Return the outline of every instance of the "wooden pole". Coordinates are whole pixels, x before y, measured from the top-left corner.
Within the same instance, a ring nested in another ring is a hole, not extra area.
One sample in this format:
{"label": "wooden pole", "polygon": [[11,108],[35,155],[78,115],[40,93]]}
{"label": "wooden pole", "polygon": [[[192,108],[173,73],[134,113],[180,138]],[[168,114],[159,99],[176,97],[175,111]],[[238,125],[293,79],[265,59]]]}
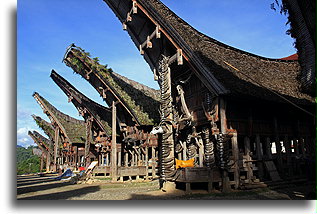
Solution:
{"label": "wooden pole", "polygon": [[116,166],[117,160],[117,156],[116,139],[116,108],[115,103],[113,100],[112,107],[112,134],[111,151],[111,166],[112,182],[117,181],[117,164]]}
{"label": "wooden pole", "polygon": [[203,163],[204,151],[204,147],[203,142],[201,138],[198,139],[199,147],[199,167],[203,167]]}
{"label": "wooden pole", "polygon": [[266,144],[265,145],[267,157],[269,160],[272,160],[272,154],[271,145],[271,141],[269,137],[267,137],[266,140]]}
{"label": "wooden pole", "polygon": [[145,149],[145,159],[146,173],[145,179],[148,180],[148,170],[149,166],[148,161],[148,147],[146,144]]}
{"label": "wooden pole", "polygon": [[50,165],[51,159],[51,155],[48,151],[47,153],[46,158],[46,172],[50,172]]}
{"label": "wooden pole", "polygon": [[153,180],[156,176],[155,170],[156,168],[156,162],[155,151],[155,147],[153,146],[151,147],[152,153],[152,178]]}
{"label": "wooden pole", "polygon": [[240,185],[240,173],[238,161],[239,161],[239,151],[237,137],[237,132],[233,133],[233,137],[231,138],[232,148],[233,157],[234,163],[234,179],[235,183],[234,186],[237,190]]}
{"label": "wooden pole", "polygon": [[251,152],[250,145],[250,141],[249,137],[245,137],[244,140],[245,151],[246,159],[247,163],[246,161],[247,173],[247,179],[249,183],[251,183],[253,175],[253,171],[251,165],[252,165],[250,153]]}
{"label": "wooden pole", "polygon": [[[226,134],[227,130],[226,115],[226,106],[224,98],[221,97],[219,100],[219,107],[220,125],[220,130],[222,134]],[[225,192],[229,192],[230,190],[229,180],[228,173],[226,170],[223,170],[222,173],[222,191]]]}
{"label": "wooden pole", "polygon": [[275,142],[276,146],[277,158],[278,168],[281,174],[285,173],[282,171],[284,171],[282,161],[281,149],[282,150],[280,141],[279,137],[278,128],[277,118],[275,116],[273,123],[274,121],[274,128]]}
{"label": "wooden pole", "polygon": [[53,160],[54,165],[53,168],[54,166],[54,171],[57,171],[57,164],[58,158],[59,142],[59,128],[55,128],[55,134],[54,139],[55,137],[54,152],[54,162]]}
{"label": "wooden pole", "polygon": [[85,164],[86,166],[90,164],[89,153],[90,151],[91,137],[92,134],[91,133],[92,123],[91,118],[88,118],[86,124],[86,133],[85,150],[84,149],[85,153],[84,152],[85,160],[84,158]]}
{"label": "wooden pole", "polygon": [[264,174],[263,161],[262,163],[263,157],[262,143],[260,141],[260,137],[257,133],[256,138],[256,153],[258,162],[259,178],[262,179],[263,179]]}
{"label": "wooden pole", "polygon": [[124,165],[126,167],[128,167],[129,161],[128,159],[129,153],[127,149],[124,155],[125,156]]}
{"label": "wooden pole", "polygon": [[44,171],[43,170],[44,162],[44,152],[42,151],[40,162],[40,172]]}
{"label": "wooden pole", "polygon": [[[293,167],[291,161],[291,142],[289,140],[287,135],[285,135],[283,142],[284,145],[287,158],[288,173],[290,177],[293,175]],[[296,142],[294,141],[293,141],[294,143]]]}

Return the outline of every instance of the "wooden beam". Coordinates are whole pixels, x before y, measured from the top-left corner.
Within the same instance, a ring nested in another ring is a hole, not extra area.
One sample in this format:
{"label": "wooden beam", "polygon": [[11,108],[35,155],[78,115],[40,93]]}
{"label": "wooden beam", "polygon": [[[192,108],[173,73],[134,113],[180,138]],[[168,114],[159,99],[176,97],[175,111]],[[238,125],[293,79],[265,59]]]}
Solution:
{"label": "wooden beam", "polygon": [[244,139],[245,152],[246,158],[247,175],[247,179],[250,183],[252,180],[253,174],[253,170],[251,166],[252,166],[251,157],[250,152],[251,154],[250,141],[249,137],[246,136]]}
{"label": "wooden beam", "polygon": [[282,149],[279,136],[278,127],[278,122],[276,117],[274,117],[273,121],[274,131],[274,135],[276,147],[277,157],[277,161],[278,165],[279,173],[283,174],[284,173],[282,161],[282,155],[281,153]]}
{"label": "wooden beam", "polygon": [[156,155],[155,151],[155,147],[153,146],[151,147],[152,153],[152,178],[153,180],[156,176],[155,170],[156,168],[156,157],[155,153]]}
{"label": "wooden beam", "polygon": [[[283,142],[285,148],[286,156],[287,164],[288,172],[288,176],[290,176],[290,178],[293,174],[293,169],[291,157],[292,153],[291,148],[291,142],[289,140],[287,135],[285,135]],[[293,143],[295,143],[294,140]]]}
{"label": "wooden beam", "polygon": [[232,137],[231,139],[232,147],[232,151],[234,163],[234,180],[235,184],[234,185],[237,190],[240,185],[240,177],[239,160],[239,150],[238,146],[237,133],[235,132]]}
{"label": "wooden beam", "polygon": [[[223,97],[220,97],[219,100],[219,109],[220,125],[220,129],[221,133],[226,134],[227,132],[226,112],[226,105],[225,101]],[[222,173],[222,191],[225,192],[229,192],[230,190],[229,180],[228,173],[226,170],[223,170]],[[227,143],[226,141],[225,143]]]}
{"label": "wooden beam", "polygon": [[256,137],[255,142],[256,140],[256,154],[258,162],[257,162],[259,174],[259,178],[262,179],[263,179],[264,174],[263,161],[262,163],[263,157],[262,143],[260,141],[260,137],[257,133]]}
{"label": "wooden beam", "polygon": [[85,166],[89,165],[90,163],[89,155],[90,151],[90,147],[92,134],[92,122],[90,118],[88,118],[86,122],[86,138],[85,145],[84,156]]}
{"label": "wooden beam", "polygon": [[116,108],[115,103],[113,100],[112,107],[112,133],[111,150],[111,170],[112,180],[113,182],[117,181],[117,156],[116,139]]}
{"label": "wooden beam", "polygon": [[58,157],[59,143],[59,128],[57,127],[56,126],[55,131],[54,142],[55,140],[54,149],[54,162],[53,160],[54,166],[54,171],[57,171],[57,161]]}

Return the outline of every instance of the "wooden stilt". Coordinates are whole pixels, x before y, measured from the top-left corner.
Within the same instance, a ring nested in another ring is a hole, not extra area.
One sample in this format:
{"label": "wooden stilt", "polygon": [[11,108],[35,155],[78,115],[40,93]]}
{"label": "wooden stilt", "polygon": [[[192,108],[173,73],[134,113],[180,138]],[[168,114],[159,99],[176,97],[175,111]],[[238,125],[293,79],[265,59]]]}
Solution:
{"label": "wooden stilt", "polygon": [[282,149],[279,137],[278,128],[278,123],[276,118],[274,118],[274,134],[276,147],[277,157],[278,168],[280,173],[283,174],[284,174],[283,166],[282,161],[282,153],[281,155]]}
{"label": "wooden stilt", "polygon": [[117,181],[117,152],[116,135],[116,108],[115,103],[113,100],[112,107],[112,133],[111,150],[111,170],[112,180],[113,182]]}
{"label": "wooden stilt", "polygon": [[197,141],[197,142],[199,146],[199,167],[203,167],[203,163],[204,151],[204,147],[203,142],[201,138],[200,137]]}
{"label": "wooden stilt", "polygon": [[[288,176],[293,176],[293,167],[295,166],[292,166],[291,157],[292,154],[291,149],[291,142],[289,140],[287,135],[285,135],[283,142],[283,143],[285,147],[286,156],[287,162],[287,166]],[[295,143],[294,140],[293,143]]]}
{"label": "wooden stilt", "polygon": [[257,133],[256,137],[255,142],[256,140],[256,152],[258,163],[259,178],[262,179],[263,179],[264,175],[264,171],[263,162],[262,163],[263,159],[263,154],[262,143],[260,141],[260,137]]}
{"label": "wooden stilt", "polygon": [[[136,166],[139,166],[140,165],[141,157],[141,152],[139,146],[137,150],[138,152],[136,155]],[[140,177],[138,174],[136,177],[136,180],[139,180],[140,178]]]}
{"label": "wooden stilt", "polygon": [[267,159],[272,160],[272,153],[271,146],[271,142],[269,137],[267,137],[265,142],[265,146],[266,150]]}
{"label": "wooden stilt", "polygon": [[187,160],[187,155],[186,157],[187,149],[186,141],[184,141],[183,144],[183,160]]}
{"label": "wooden stilt", "polygon": [[234,186],[237,190],[240,185],[240,177],[239,160],[239,151],[237,137],[237,133],[233,133],[233,135],[231,139],[232,147],[232,151],[234,163],[233,168],[234,166],[234,179],[235,183]]}
{"label": "wooden stilt", "polygon": [[252,182],[253,174],[252,164],[251,160],[250,151],[251,153],[250,145],[250,141],[249,137],[245,137],[244,140],[245,151],[246,159],[247,176],[247,179],[250,184]]}
{"label": "wooden stilt", "polygon": [[90,164],[89,151],[90,153],[90,146],[92,139],[92,129],[91,131],[92,125],[92,118],[87,118],[86,125],[86,134],[85,149],[84,158],[85,164],[86,166]]}
{"label": "wooden stilt", "polygon": [[[227,130],[226,113],[226,106],[225,101],[223,98],[219,98],[219,106],[220,124],[220,129],[221,133],[226,134]],[[226,170],[223,170],[222,173],[222,191],[224,192],[228,192],[230,191],[230,187],[228,173]]]}
{"label": "wooden stilt", "polygon": [[55,138],[54,151],[54,162],[53,160],[54,166],[54,171],[57,171],[58,167],[57,166],[58,157],[59,143],[59,128],[55,128],[55,135],[54,140]]}
{"label": "wooden stilt", "polygon": [[155,170],[156,168],[156,160],[155,151],[155,147],[154,146],[151,148],[152,152],[152,178],[153,180],[156,176]]}
{"label": "wooden stilt", "polygon": [[148,146],[146,146],[145,149],[145,159],[146,173],[145,179],[148,180]]}
{"label": "wooden stilt", "polygon": [[301,152],[303,156],[303,158],[306,158],[305,143],[304,139],[302,138],[300,138],[299,141],[299,145]]}

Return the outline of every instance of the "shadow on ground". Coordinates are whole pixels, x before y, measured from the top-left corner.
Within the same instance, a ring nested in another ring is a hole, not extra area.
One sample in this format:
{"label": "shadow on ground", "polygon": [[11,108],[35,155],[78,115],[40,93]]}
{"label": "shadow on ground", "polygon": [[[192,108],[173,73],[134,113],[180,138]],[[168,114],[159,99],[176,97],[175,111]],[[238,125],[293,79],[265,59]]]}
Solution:
{"label": "shadow on ground", "polygon": [[40,191],[45,190],[61,187],[67,186],[69,185],[73,185],[70,181],[69,182],[65,182],[49,183],[45,183],[41,185],[30,186],[20,187],[17,189],[17,193],[18,195],[27,193]]}
{"label": "shadow on ground", "polygon": [[35,196],[31,196],[18,199],[19,200],[63,200],[68,199],[75,196],[78,197],[79,197],[86,194],[96,192],[100,190],[100,187],[98,186],[87,186],[89,187],[78,188],[78,189],[60,192],[53,193],[40,195]]}

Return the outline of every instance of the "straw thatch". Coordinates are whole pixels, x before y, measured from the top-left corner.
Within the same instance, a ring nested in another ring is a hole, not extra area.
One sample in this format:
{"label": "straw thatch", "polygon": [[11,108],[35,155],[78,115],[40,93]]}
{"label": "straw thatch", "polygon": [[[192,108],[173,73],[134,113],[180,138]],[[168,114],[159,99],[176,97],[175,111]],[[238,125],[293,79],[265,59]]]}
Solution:
{"label": "straw thatch", "polygon": [[[285,101],[275,94],[276,93],[298,104],[313,104],[314,98],[304,93],[300,90],[301,86],[299,79],[300,75],[300,66],[298,61],[275,59],[271,59],[255,55],[229,46],[207,36],[196,30],[173,12],[159,0],[138,0],[138,2],[147,12],[178,46],[184,48],[183,52],[189,59],[196,59],[190,61],[198,68],[203,70],[196,71],[201,73],[200,78],[206,79],[214,84],[219,84],[211,79],[210,75],[215,78],[226,90],[219,90],[219,94],[225,93],[235,96],[262,99],[273,101],[283,102]],[[130,1],[126,0],[122,0],[118,6],[113,0],[105,0],[122,22],[125,18],[124,14],[129,10]],[[136,44],[138,39],[142,41],[135,32],[139,32],[139,29],[129,29],[140,25],[128,25],[128,33]],[[227,64],[229,64],[241,71],[238,72]],[[135,16],[141,17],[137,13]]]}
{"label": "straw thatch", "polygon": [[[266,88],[274,91],[282,95],[285,95],[290,98],[296,98],[299,103],[307,103],[315,101],[309,95],[305,94],[300,91],[300,83],[298,79],[300,72],[300,67],[297,61],[287,61],[271,59],[259,56],[228,46],[199,32],[179,17],[158,0],[139,0],[145,5],[155,10],[160,17],[164,20],[175,30],[197,55],[200,59],[209,69],[216,78],[228,89],[234,94],[253,96],[269,99],[278,99],[271,94],[267,94]],[[224,63],[227,62],[240,70],[239,73]],[[256,84],[259,82],[261,85]]]}
{"label": "straw thatch", "polygon": [[58,74],[53,70],[51,73],[51,77],[53,80],[70,99],[71,101],[78,110],[86,110],[86,113],[82,116],[86,119],[84,120],[89,120],[88,116],[92,116],[97,126],[109,136],[111,135],[112,130],[110,126],[112,118],[111,111],[110,109],[99,104],[93,101],[84,95],[80,92],[64,78]]}
{"label": "straw thatch", "polygon": [[[86,78],[86,74],[92,71],[93,72],[106,83],[106,86],[112,89],[115,94],[130,112],[132,112],[133,117],[142,125],[152,125],[159,122],[159,91],[148,87],[135,81],[131,80],[116,73],[112,69],[105,66],[99,64],[98,60],[89,58],[90,54],[87,53],[82,49],[78,47],[72,47],[69,51],[64,61],[68,66],[72,67],[75,72]],[[85,64],[84,66],[83,61]]]}
{"label": "straw thatch", "polygon": [[86,131],[85,122],[81,120],[78,120],[63,113],[58,110],[45,99],[37,93],[35,92],[48,109],[42,109],[51,112],[57,119],[60,124],[65,131],[70,141],[70,143],[84,143],[86,140]]}

